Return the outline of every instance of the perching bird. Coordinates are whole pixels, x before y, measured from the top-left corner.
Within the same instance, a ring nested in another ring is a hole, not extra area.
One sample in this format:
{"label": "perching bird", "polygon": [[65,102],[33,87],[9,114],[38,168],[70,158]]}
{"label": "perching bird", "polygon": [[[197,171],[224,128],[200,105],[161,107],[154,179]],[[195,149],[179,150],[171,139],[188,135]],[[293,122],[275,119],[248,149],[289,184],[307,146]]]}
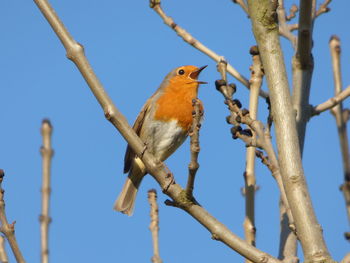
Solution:
{"label": "perching bird", "polygon": [[[200,67],[190,66],[177,67],[167,75],[155,93],[146,102],[138,116],[134,124],[133,128],[137,134],[145,144],[146,149],[156,157],[159,161],[164,161],[184,142],[188,135],[192,122],[192,110],[193,112],[192,100],[197,98],[199,84],[203,84],[207,82],[198,81],[197,79],[200,73],[206,66]],[[131,216],[133,212],[138,188],[143,178],[146,174],[146,169],[142,162],[128,146],[125,154],[124,165],[124,173],[129,172],[127,179],[121,192],[114,205],[114,209]]]}

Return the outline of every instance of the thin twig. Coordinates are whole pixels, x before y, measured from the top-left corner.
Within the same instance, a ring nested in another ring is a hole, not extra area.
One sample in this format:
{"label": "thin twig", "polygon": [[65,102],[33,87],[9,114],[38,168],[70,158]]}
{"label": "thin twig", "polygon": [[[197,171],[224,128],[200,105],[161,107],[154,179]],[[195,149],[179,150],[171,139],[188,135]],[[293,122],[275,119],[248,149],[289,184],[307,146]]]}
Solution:
{"label": "thin twig", "polygon": [[250,245],[233,233],[223,224],[217,220],[202,207],[187,198],[186,191],[169,176],[169,171],[163,163],[154,158],[154,156],[144,149],[144,144],[129,124],[123,114],[121,114],[108,95],[92,69],[84,53],[83,46],[79,44],[74,40],[58,17],[57,14],[49,4],[47,0],[34,0],[34,1],[50,24],[67,51],[67,57],[73,61],[80,71],[105,113],[105,117],[110,121],[126,140],[134,152],[140,157],[146,168],[148,173],[158,182],[161,188],[178,206],[189,214],[211,232],[213,239],[219,240],[243,256],[255,262],[282,263],[278,259]]}
{"label": "thin twig", "polygon": [[[252,146],[262,149],[266,152],[274,168],[272,174],[276,181],[280,190],[282,199],[288,212],[288,217],[291,223],[291,227],[294,229],[293,219],[286,196],[282,180],[276,155],[271,140],[269,129],[264,130],[264,126],[259,120],[255,120],[250,117],[249,111],[245,109],[241,109],[242,106],[239,100],[231,98],[236,91],[236,88],[234,84],[227,85],[226,80],[222,79],[215,82],[216,88],[219,92],[221,92],[225,99],[225,103],[228,107],[231,114],[227,119],[228,123],[235,126],[230,130],[234,139],[239,138],[245,142],[247,147]],[[217,67],[218,70],[222,77],[226,74],[222,71],[226,68],[220,64],[225,64],[225,61],[221,60]],[[246,124],[250,129],[242,129],[240,124]],[[253,133],[256,135],[253,138]]]}
{"label": "thin twig", "polygon": [[[174,22],[174,21],[171,17],[167,16],[161,7],[160,0],[150,0],[150,7],[163,19],[164,23],[172,29],[186,42],[192,46],[208,56],[218,63],[222,57],[214,52],[192,36],[191,34]],[[249,82],[247,78],[242,75],[231,65],[227,63],[227,72],[248,88],[250,88]],[[269,97],[267,93],[261,90],[259,95],[264,98]]]}
{"label": "thin twig", "polygon": [[[344,119],[344,114],[342,102],[341,102],[331,109],[331,111],[335,118],[338,131],[339,138],[343,164],[343,171],[344,175],[343,178],[344,182],[340,188],[343,193],[346,205],[346,208],[349,222],[350,224],[350,161],[349,144],[348,133],[346,123]],[[342,93],[341,65],[340,58],[341,51],[340,40],[337,36],[332,36],[329,43],[332,59],[334,82],[334,92],[336,97]]]}
{"label": "thin twig", "polygon": [[287,22],[295,16],[295,14],[298,10],[295,5],[293,5],[290,11],[290,16],[288,17],[285,10],[284,4],[284,0],[278,0],[279,3],[276,12],[277,10],[279,29],[279,34],[286,38],[287,39],[291,42],[294,49],[296,49],[297,43],[297,38],[292,32],[291,28]]}
{"label": "thin twig", "polygon": [[334,107],[350,96],[350,86],[348,86],[348,87],[340,92],[333,97],[322,103],[314,107],[312,112],[312,116],[318,115],[323,112],[333,108]]}
{"label": "thin twig", "polygon": [[[246,165],[244,174],[245,186],[245,209],[246,213],[243,225],[247,242],[254,246],[256,245],[256,237],[255,214],[255,194],[256,188],[255,165],[255,154],[256,148],[253,146],[251,146],[246,148]],[[252,119],[255,120],[257,117],[259,92],[262,84],[263,77],[263,73],[262,66],[257,46],[253,46],[250,50],[252,57],[253,64],[250,68],[251,73],[250,84],[251,88],[250,93],[249,112]],[[257,135],[253,132],[252,136],[253,138]],[[246,263],[250,263],[252,261],[246,260]]]}
{"label": "thin twig", "polygon": [[53,152],[51,145],[52,126],[48,119],[44,119],[42,123],[41,132],[43,140],[43,144],[40,150],[42,157],[42,190],[41,188],[42,196],[42,212],[39,218],[40,223],[41,227],[41,263],[49,263],[49,248],[48,244],[49,240],[49,225],[51,222],[51,218],[49,214],[50,203],[51,185],[50,183],[51,179],[51,163]]}
{"label": "thin twig", "polygon": [[194,99],[192,103],[193,109],[193,117],[192,126],[190,132],[190,145],[191,159],[190,163],[188,167],[188,171],[189,171],[187,184],[186,189],[187,194],[189,198],[193,198],[193,193],[195,177],[198,169],[199,168],[198,157],[200,151],[199,138],[199,132],[201,125],[200,123],[203,115],[203,111],[201,103],[202,102],[198,99]]}
{"label": "thin twig", "polygon": [[0,262],[3,263],[8,263],[8,258],[5,248],[5,240],[4,236],[0,236]]}
{"label": "thin twig", "polygon": [[255,152],[255,156],[261,160],[261,164],[262,163],[269,169],[272,174],[276,173],[277,171],[275,166],[270,162],[268,157],[264,155],[265,154],[261,151],[256,149]]}
{"label": "thin twig", "polygon": [[2,184],[4,176],[4,172],[1,168],[0,171],[0,219],[1,225],[0,230],[5,236],[9,243],[13,253],[16,259],[17,263],[24,263],[25,261],[19,248],[15,235],[15,220],[13,223],[9,224],[6,216],[5,208],[4,193],[5,192],[2,187]]}
{"label": "thin twig", "polygon": [[331,2],[333,0],[325,0],[320,6],[318,10],[316,11],[315,18],[316,18],[322,14],[326,13],[330,11],[330,8],[328,6]]}
{"label": "thin twig", "polygon": [[157,193],[155,189],[152,189],[148,191],[148,199],[150,206],[150,215],[151,221],[149,227],[150,230],[152,234],[153,246],[153,255],[151,259],[151,262],[156,263],[162,263],[162,261],[159,254],[159,211],[157,201]]}

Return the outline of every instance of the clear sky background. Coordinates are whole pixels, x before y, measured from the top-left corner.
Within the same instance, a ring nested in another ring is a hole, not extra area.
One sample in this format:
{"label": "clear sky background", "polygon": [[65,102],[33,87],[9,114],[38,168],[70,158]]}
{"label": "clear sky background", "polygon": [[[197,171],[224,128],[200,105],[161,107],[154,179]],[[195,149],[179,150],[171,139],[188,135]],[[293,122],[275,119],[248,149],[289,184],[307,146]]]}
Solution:
{"label": "clear sky background", "polygon": [[[52,140],[55,153],[52,166],[52,191],[50,237],[50,258],[52,263],[71,262],[78,263],[101,262],[150,262],[152,250],[147,189],[156,188],[159,196],[160,216],[160,253],[164,262],[242,262],[242,257],[221,243],[212,240],[209,232],[183,211],[163,204],[166,198],[150,175],[143,181],[133,217],[128,217],[112,210],[112,206],[124,183],[123,160],[126,143],[112,125],[105,119],[102,111],[74,64],[65,58],[65,50],[33,1],[1,1],[0,6],[1,53],[0,66],[1,129],[0,144],[0,168],[5,169],[6,210],[10,221],[16,220],[16,236],[27,262],[39,262],[40,252],[39,216],[41,203],[41,157],[39,151],[41,145],[40,126],[43,118],[50,118],[54,128]],[[243,238],[244,200],[239,189],[244,185],[245,147],[241,141],[231,139],[230,129],[225,120],[228,113],[221,94],[215,90],[214,81],[219,78],[215,62],[181,40],[149,7],[148,1],[131,1],[91,0],[55,1],[51,3],[75,39],[84,45],[87,57],[111,98],[132,124],[144,102],[156,89],[166,74],[174,68],[183,65],[209,65],[200,78],[210,83],[201,87],[199,96],[205,105],[205,118],[201,131],[200,169],[196,177],[195,196],[205,208],[238,235]],[[339,261],[350,249],[342,234],[349,229],[343,197],[339,187],[343,180],[339,144],[334,118],[327,112],[310,120],[307,131],[303,163],[314,207],[330,252]],[[163,0],[164,10],[198,39],[221,55],[248,78],[251,60],[248,50],[255,42],[249,21],[241,9],[228,0],[214,1],[187,0],[168,1]],[[330,6],[332,11],[316,20],[314,32],[314,48],[315,66],[310,102],[316,105],[333,96],[333,83],[331,61],[328,43],[331,34],[337,34],[342,40],[343,84],[349,85],[350,36],[348,26],[350,4],[346,1],[333,1]],[[257,247],[276,257],[278,253],[279,234],[278,189],[268,170],[257,161],[257,183],[260,187],[256,201]],[[166,162],[175,175],[176,181],[182,185],[186,184],[189,147],[188,141]],[[289,42],[282,39],[287,69],[290,73],[293,52]],[[246,108],[249,94],[245,87],[230,77],[238,86],[237,96]],[[260,119],[266,121],[266,103],[260,99]],[[285,1],[288,9],[295,1]],[[15,261],[10,252],[11,263]],[[350,107],[349,100],[344,105]]]}

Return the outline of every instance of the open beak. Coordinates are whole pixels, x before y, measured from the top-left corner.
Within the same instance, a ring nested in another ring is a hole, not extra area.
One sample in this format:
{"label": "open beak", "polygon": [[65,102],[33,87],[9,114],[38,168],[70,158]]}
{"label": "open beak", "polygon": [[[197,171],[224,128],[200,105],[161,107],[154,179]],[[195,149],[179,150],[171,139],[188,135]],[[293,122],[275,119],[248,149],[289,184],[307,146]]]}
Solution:
{"label": "open beak", "polygon": [[201,71],[207,67],[207,65],[203,66],[199,68],[191,73],[190,73],[189,77],[194,80],[196,80],[197,83],[202,84],[207,84],[207,82],[202,81],[198,81],[197,79]]}

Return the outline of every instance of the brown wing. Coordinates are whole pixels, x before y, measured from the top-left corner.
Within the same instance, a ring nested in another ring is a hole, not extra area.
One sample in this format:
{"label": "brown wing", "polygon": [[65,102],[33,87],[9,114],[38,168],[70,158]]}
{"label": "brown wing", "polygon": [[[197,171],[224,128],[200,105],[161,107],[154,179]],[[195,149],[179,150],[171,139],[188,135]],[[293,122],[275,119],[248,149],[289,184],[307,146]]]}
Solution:
{"label": "brown wing", "polygon": [[[140,136],[140,134],[145,117],[147,112],[149,111],[151,99],[152,97],[151,98],[147,100],[147,101],[143,107],[136,120],[133,126],[133,128],[137,135]],[[130,169],[133,161],[135,157],[135,153],[134,153],[129,145],[128,144],[126,151],[124,159],[124,173],[130,172],[129,171]]]}

